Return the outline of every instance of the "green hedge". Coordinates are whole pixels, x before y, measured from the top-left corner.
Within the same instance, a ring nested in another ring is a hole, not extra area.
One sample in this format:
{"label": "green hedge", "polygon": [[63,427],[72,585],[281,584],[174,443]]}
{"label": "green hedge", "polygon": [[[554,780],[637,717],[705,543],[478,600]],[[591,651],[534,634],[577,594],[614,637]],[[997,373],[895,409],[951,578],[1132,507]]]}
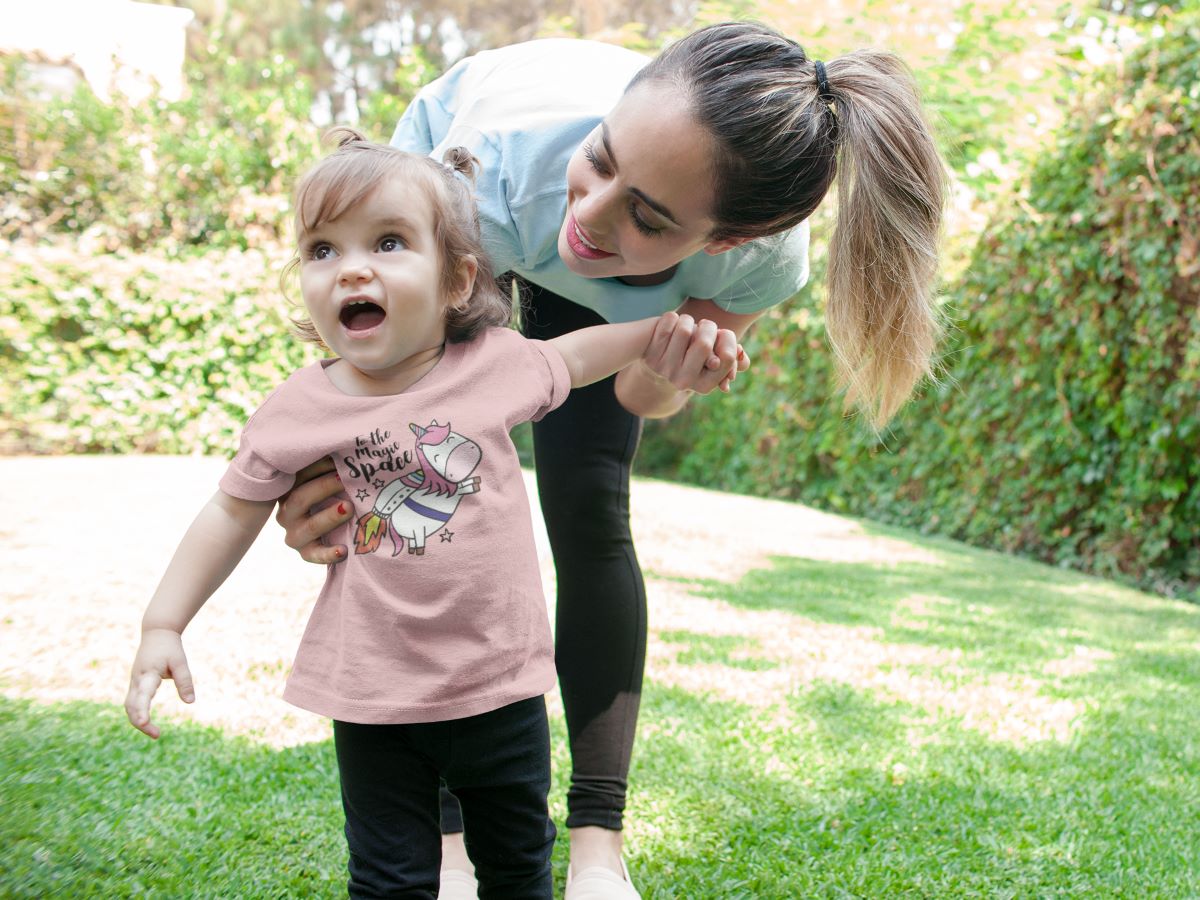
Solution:
{"label": "green hedge", "polygon": [[133,104],[117,91],[110,103],[97,98],[85,83],[68,96],[44,98],[20,57],[0,57],[0,174],[5,200],[0,206],[0,237],[21,239],[84,233],[111,250],[155,246],[164,251],[260,246],[288,238],[287,197],[297,176],[321,155],[318,129],[308,121],[313,92],[285,59],[262,64],[218,56],[214,55],[188,67],[189,87],[184,98],[171,102],[155,98]]}
{"label": "green hedge", "polygon": [[1027,197],[992,224],[946,302],[954,321],[946,344],[945,379],[904,411],[880,442],[859,423],[847,421],[830,393],[830,364],[815,290],[761,323],[748,345],[756,364],[732,397],[712,398],[672,423],[651,427],[641,470],[746,492],[798,498],[825,507],[916,527],[1110,576],[1120,576],[1170,594],[1200,598],[1200,139],[1200,15],[1186,14],[1165,22],[1166,34],[1138,50],[1118,74],[1109,74],[1076,111],[1056,146],[1032,170]]}
{"label": "green hedge", "polygon": [[257,251],[225,252],[187,261],[169,261],[149,256],[87,256],[74,249],[9,245],[0,256],[0,280],[9,287],[0,298],[0,428],[5,436],[2,450],[53,453],[84,452],[232,452],[244,421],[274,385],[318,354],[290,334],[286,320],[291,310],[281,294],[278,275],[287,258]]}

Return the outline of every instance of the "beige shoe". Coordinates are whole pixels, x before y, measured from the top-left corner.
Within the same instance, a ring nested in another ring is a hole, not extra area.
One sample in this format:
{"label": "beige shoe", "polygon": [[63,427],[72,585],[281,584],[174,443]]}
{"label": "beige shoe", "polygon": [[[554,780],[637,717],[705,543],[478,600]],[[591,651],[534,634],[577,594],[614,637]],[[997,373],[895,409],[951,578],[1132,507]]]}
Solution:
{"label": "beige shoe", "polygon": [[627,869],[622,859],[621,864],[622,871],[621,876],[602,866],[596,866],[585,869],[574,875],[568,867],[567,881],[564,900],[641,900],[641,896],[633,885]]}
{"label": "beige shoe", "polygon": [[478,882],[472,874],[458,869],[445,869],[440,872],[440,886],[438,894],[438,900],[478,900]]}

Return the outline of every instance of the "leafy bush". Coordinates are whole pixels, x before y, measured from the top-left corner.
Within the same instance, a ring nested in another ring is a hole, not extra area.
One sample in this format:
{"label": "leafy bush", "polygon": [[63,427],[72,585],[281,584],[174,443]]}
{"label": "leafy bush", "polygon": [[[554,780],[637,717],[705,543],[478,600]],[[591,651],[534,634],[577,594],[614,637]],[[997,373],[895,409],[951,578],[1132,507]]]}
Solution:
{"label": "leafy bush", "polygon": [[265,66],[215,55],[188,69],[190,89],[186,98],[172,103],[160,99],[134,105],[117,92],[111,102],[100,101],[84,83],[68,97],[46,100],[37,96],[20,59],[5,59],[0,103],[0,137],[7,150],[0,158],[0,174],[5,184],[5,202],[0,215],[0,234],[9,238],[88,232],[111,248],[251,247],[278,240],[287,234],[287,197],[296,177],[320,155],[318,129],[308,121],[313,94],[291,64],[278,57]]}
{"label": "leafy bush", "polygon": [[1165,592],[1200,596],[1200,191],[1200,15],[1188,12],[1167,21],[1165,34],[1138,51],[1118,73],[1108,74],[1075,113],[1053,150],[1031,172],[1028,200],[998,217],[979,244],[969,269],[946,300],[956,320],[946,343],[946,379],[905,410],[881,442],[843,417],[837,399],[830,399],[830,368],[817,287],[762,322],[749,346],[757,365],[732,397],[714,399],[669,424],[652,428],[642,467],[697,482],[761,494],[795,497],[834,509],[913,526],[1107,575],[1123,576]]}
{"label": "leafy bush", "polygon": [[316,351],[290,334],[287,325],[288,306],[280,296],[278,275],[286,259],[256,251],[215,253],[184,262],[134,255],[83,256],[71,249],[5,247],[0,269],[8,289],[0,298],[0,423],[7,438],[3,449],[55,453],[108,451],[227,452],[233,449],[244,420],[261,402],[268,391],[298,367],[315,358]]}

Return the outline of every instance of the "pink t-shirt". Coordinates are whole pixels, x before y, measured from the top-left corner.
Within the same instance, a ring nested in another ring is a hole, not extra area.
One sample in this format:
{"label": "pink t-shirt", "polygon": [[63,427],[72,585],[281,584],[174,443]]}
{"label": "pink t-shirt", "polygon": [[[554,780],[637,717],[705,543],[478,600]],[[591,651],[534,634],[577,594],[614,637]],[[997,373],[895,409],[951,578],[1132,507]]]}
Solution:
{"label": "pink t-shirt", "polygon": [[274,392],[246,423],[239,450],[219,484],[228,495],[252,500],[276,499],[292,487],[296,471],[325,456],[332,456],[356,514],[327,540],[349,547],[349,559],[331,567],[304,634],[283,697],[293,704],[331,718],[364,724],[428,722],[472,716],[549,691],[555,680],[552,643],[533,535],[530,509],[510,430],[521,422],[539,419],[566,399],[571,379],[562,357],[550,345],[495,327],[469,342],[449,344],[435,368],[401,394],[381,397],[350,397],[335,387],[325,372],[330,359],[299,370]]}

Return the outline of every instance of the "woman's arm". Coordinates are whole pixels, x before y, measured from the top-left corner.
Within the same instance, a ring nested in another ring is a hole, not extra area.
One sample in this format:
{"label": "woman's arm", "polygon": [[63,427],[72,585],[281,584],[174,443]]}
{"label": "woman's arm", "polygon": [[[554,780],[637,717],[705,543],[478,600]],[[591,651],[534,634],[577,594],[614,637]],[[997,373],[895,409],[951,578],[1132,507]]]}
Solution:
{"label": "woman's arm", "polygon": [[125,708],[132,725],[155,739],[160,733],[149,717],[151,699],[164,678],[174,679],[180,698],[191,703],[194,697],[191,675],[182,649],[181,633],[196,613],[230,574],[254,541],[270,514],[275,503],[242,500],[218,491],[201,510],[181,541],[143,616],[141,641],[133,664]]}
{"label": "woman's arm", "polygon": [[717,388],[725,388],[736,372],[746,371],[750,361],[737,343],[752,323],[764,313],[739,314],[727,312],[710,300],[689,299],[680,306],[673,329],[658,329],[641,358],[618,373],[615,390],[619,402],[633,414],[648,418],[663,418],[677,413],[694,393],[707,394]]}

